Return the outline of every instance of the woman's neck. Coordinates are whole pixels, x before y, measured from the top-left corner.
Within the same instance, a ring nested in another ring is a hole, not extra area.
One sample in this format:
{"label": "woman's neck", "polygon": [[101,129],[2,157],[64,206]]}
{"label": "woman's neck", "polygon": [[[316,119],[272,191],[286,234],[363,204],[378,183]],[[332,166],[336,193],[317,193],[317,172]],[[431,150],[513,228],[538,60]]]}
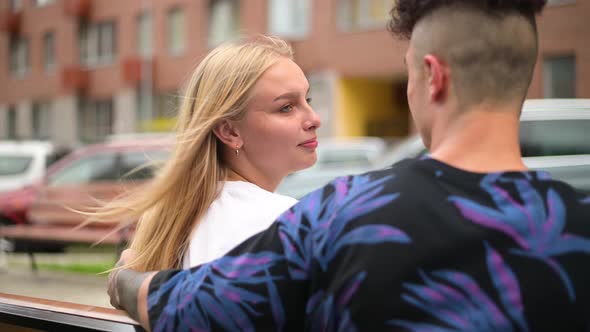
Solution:
{"label": "woman's neck", "polygon": [[249,177],[242,173],[231,168],[228,168],[226,178],[225,176],[226,181],[239,181],[248,182],[254,184],[263,189],[270,192],[274,192],[278,186],[278,183],[276,184],[264,179],[255,177]]}
{"label": "woman's neck", "polygon": [[228,167],[228,171],[226,177],[226,181],[235,181],[252,182],[245,177],[241,175],[232,169]]}

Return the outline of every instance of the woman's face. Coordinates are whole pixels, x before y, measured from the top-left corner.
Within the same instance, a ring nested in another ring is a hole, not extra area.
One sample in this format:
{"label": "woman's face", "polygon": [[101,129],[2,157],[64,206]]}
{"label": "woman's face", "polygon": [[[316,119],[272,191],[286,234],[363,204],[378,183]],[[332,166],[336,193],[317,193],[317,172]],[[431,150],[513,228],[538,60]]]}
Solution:
{"label": "woman's face", "polygon": [[278,177],[282,178],[291,173],[312,166],[317,160],[316,150],[317,142],[316,130],[320,125],[320,120],[309,104],[309,84],[303,72],[291,59],[281,58],[278,62],[265,71],[252,88],[252,98],[247,106],[244,118],[236,123],[243,143],[240,149],[239,159],[244,158],[259,172],[267,176]]}

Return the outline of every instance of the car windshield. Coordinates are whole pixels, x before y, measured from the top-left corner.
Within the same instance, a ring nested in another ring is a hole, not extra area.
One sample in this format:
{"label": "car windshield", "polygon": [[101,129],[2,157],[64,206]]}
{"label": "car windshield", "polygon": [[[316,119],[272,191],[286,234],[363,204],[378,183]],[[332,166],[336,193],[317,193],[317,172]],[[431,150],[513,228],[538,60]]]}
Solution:
{"label": "car windshield", "polygon": [[31,164],[33,157],[29,156],[0,155],[0,176],[8,176],[17,175],[25,173]]}

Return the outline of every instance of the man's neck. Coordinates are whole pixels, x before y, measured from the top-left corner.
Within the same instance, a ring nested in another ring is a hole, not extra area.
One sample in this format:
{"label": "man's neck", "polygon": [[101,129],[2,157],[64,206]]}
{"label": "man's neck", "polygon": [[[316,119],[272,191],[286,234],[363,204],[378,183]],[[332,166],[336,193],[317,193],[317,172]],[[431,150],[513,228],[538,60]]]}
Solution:
{"label": "man's neck", "polygon": [[492,107],[482,107],[466,111],[446,123],[439,121],[438,126],[433,128],[431,144],[431,156],[436,159],[455,167],[470,171],[483,173],[505,171],[519,171],[527,169],[522,160],[519,144],[518,128],[519,120],[514,109],[509,107],[496,106]]}

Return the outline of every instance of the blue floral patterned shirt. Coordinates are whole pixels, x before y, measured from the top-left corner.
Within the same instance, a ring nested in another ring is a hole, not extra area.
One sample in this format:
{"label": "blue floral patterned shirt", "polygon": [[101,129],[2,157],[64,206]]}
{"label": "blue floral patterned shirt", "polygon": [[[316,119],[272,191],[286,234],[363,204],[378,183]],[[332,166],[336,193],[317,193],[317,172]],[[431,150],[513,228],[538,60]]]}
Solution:
{"label": "blue floral patterned shirt", "polygon": [[552,180],[545,172],[513,172],[478,174],[460,170],[430,158],[404,161],[388,169],[356,176],[342,177],[303,198],[299,203],[286,212],[267,230],[252,237],[223,257],[207,264],[187,270],[171,270],[159,272],[150,284],[147,307],[153,331],[303,331],[586,331],[590,315],[590,199],[564,183]]}

